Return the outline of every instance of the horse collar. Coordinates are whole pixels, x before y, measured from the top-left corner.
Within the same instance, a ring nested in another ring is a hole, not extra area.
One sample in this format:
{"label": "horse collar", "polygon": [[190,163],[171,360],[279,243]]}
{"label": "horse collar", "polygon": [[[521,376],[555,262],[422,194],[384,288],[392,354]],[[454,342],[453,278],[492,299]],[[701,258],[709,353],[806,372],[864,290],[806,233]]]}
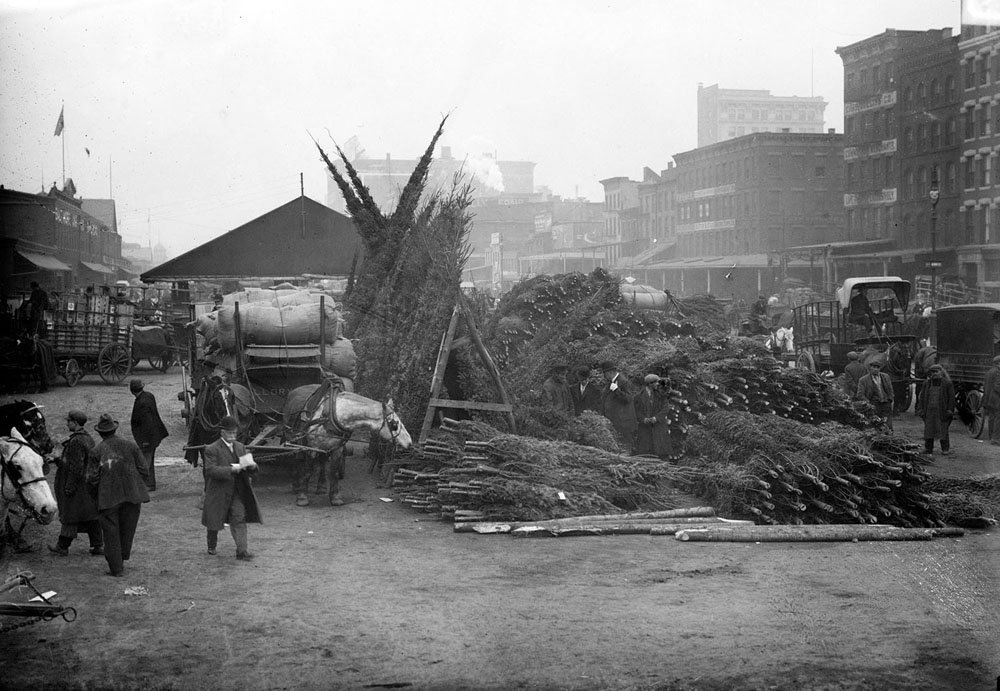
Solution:
{"label": "horse collar", "polygon": [[330,405],[328,419],[334,432],[340,436],[345,438],[350,437],[352,432],[341,423],[336,416],[336,403],[341,391],[334,387],[331,393],[329,405]]}

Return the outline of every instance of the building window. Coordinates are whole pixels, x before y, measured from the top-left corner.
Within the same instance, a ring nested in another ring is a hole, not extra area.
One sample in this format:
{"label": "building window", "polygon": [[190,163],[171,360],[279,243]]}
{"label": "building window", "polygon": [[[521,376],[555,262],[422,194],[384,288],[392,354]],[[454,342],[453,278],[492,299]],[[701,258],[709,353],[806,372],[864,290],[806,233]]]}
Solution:
{"label": "building window", "polygon": [[918,128],[918,134],[920,151],[926,151],[928,148],[928,129],[925,124],[921,124]]}
{"label": "building window", "polygon": [[872,69],[872,80],[874,88],[877,89],[881,86],[881,66],[876,64]]}
{"label": "building window", "polygon": [[873,186],[878,186],[880,182],[882,173],[881,170],[881,158],[874,158],[871,163],[872,167],[872,178]]}
{"label": "building window", "polygon": [[949,118],[947,122],[945,133],[945,144],[948,146],[954,145],[957,140],[957,123],[955,118]]}
{"label": "building window", "polygon": [[819,178],[824,178],[826,175],[826,170],[824,166],[816,166],[814,170],[814,177]]}
{"label": "building window", "polygon": [[978,136],[985,136],[989,134],[989,122],[988,103],[977,109],[976,114]]}
{"label": "building window", "polygon": [[914,135],[912,127],[905,127],[903,134],[903,147],[904,151],[911,151],[913,147],[914,143]]}
{"label": "building window", "polygon": [[930,89],[931,103],[936,104],[940,102],[943,94],[942,93],[941,84],[936,79],[932,79],[930,85]]}
{"label": "building window", "polygon": [[991,156],[985,156],[979,160],[979,187],[989,187],[991,175],[990,166]]}
{"label": "building window", "polygon": [[946,96],[949,102],[953,102],[957,99],[956,82],[954,75],[948,75],[945,81],[945,88]]}
{"label": "building window", "polygon": [[903,184],[902,195],[903,199],[910,199],[913,193],[914,177],[913,171],[910,169],[905,169],[903,176]]}
{"label": "building window", "polygon": [[927,95],[926,91],[926,87],[924,83],[920,82],[917,88],[917,99],[921,105],[925,104]]}
{"label": "building window", "polygon": [[945,188],[946,192],[954,192],[956,189],[956,167],[954,163],[949,162],[946,167]]}
{"label": "building window", "polygon": [[903,89],[903,101],[908,105],[912,104],[913,98],[913,91],[911,87],[908,86]]}
{"label": "building window", "polygon": [[963,179],[964,189],[972,189],[975,184],[975,162],[973,158],[967,158],[964,163],[964,181]]}
{"label": "building window", "polygon": [[974,228],[974,215],[972,209],[967,209],[963,215],[965,216],[964,223],[963,244],[973,244],[975,235]]}
{"label": "building window", "polygon": [[846,164],[846,182],[849,188],[851,186],[854,180],[854,173],[855,165],[852,161]]}
{"label": "building window", "polygon": [[969,140],[975,138],[975,128],[974,111],[966,111],[964,116],[965,126],[964,139]]}
{"label": "building window", "polygon": [[885,159],[885,186],[895,186],[893,163],[894,160],[892,156],[887,156]]}
{"label": "building window", "polygon": [[938,149],[941,145],[943,128],[941,121],[935,121],[931,127],[931,146]]}
{"label": "building window", "polygon": [[970,60],[965,63],[964,84],[966,90],[974,88],[975,84],[975,64],[974,60]]}
{"label": "building window", "polygon": [[773,177],[781,177],[781,156],[778,154],[769,154],[767,157],[768,174]]}
{"label": "building window", "polygon": [[984,58],[980,60],[979,73],[979,84],[984,85],[988,83],[990,79],[990,71],[988,58]]}

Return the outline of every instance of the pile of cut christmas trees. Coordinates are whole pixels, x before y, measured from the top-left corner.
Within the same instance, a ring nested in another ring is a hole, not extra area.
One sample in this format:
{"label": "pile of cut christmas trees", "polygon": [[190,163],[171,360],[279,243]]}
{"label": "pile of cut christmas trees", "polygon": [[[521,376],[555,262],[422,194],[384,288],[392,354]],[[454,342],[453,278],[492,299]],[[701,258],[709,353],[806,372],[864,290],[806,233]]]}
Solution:
{"label": "pile of cut christmas trees", "polygon": [[[482,420],[446,424],[394,473],[394,488],[404,502],[468,529],[529,535],[630,533],[677,534],[683,539],[821,539],[926,539],[941,532],[952,511],[940,503],[947,493],[926,491],[928,478],[919,447],[903,439],[881,433],[871,407],[848,400],[834,383],[811,372],[780,366],[757,341],[729,337],[724,308],[708,296],[671,301],[671,312],[635,311],[621,301],[616,280],[598,269],[595,273],[541,277],[520,283],[485,320],[487,337],[510,389],[520,436],[500,432]],[[630,456],[618,446],[606,420],[589,412],[576,419],[546,405],[538,389],[553,365],[601,362],[616,361],[625,375],[638,380],[649,371],[670,378],[669,424],[677,453],[670,459]],[[473,367],[460,367],[465,397],[492,390]],[[725,524],[714,512],[744,523]]]}

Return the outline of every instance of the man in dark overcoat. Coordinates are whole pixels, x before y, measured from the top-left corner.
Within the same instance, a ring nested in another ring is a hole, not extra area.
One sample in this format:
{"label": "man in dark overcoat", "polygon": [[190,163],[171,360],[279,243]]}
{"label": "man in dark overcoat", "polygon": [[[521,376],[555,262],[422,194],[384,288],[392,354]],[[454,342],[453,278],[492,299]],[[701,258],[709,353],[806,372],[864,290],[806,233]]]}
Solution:
{"label": "man in dark overcoat", "polygon": [[637,424],[636,439],[633,453],[637,455],[655,455],[664,460],[674,453],[669,427],[669,381],[651,373],[644,376],[644,388],[633,398]]}
{"label": "man in dark overcoat", "polygon": [[102,440],[93,451],[91,464],[88,474],[88,481],[96,486],[98,512],[104,540],[105,557],[110,568],[109,575],[123,577],[123,562],[129,559],[142,505],[150,501],[147,489],[147,466],[142,453],[136,443],[116,435],[119,424],[110,414],[104,413],[95,428]]}
{"label": "man in dark overcoat", "polygon": [[135,397],[131,418],[131,428],[133,437],[147,462],[148,472],[147,488],[151,491],[156,490],[156,484],[154,458],[156,449],[163,439],[168,436],[167,430],[159,415],[155,398],[152,393],[144,391],[143,381],[133,378],[130,383],[130,390]]}
{"label": "man in dark overcoat", "polygon": [[63,451],[59,460],[54,483],[54,491],[58,507],[61,529],[56,545],[49,545],[50,551],[61,556],[68,556],[68,549],[78,533],[82,531],[88,533],[91,555],[104,555],[102,530],[100,526],[96,499],[86,481],[89,459],[95,445],[92,438],[85,428],[88,417],[83,411],[71,410],[67,415],[67,426],[71,435],[63,444]]}
{"label": "man in dark overcoat", "polygon": [[627,449],[631,450],[637,425],[631,387],[626,378],[613,362],[606,361],[601,364],[601,369],[605,379],[605,385],[602,391],[602,414],[610,420],[622,445]]}
{"label": "man in dark overcoat", "polygon": [[252,485],[252,474],[258,469],[243,444],[237,441],[238,423],[233,416],[225,416],[220,424],[220,438],[205,449],[204,457],[205,493],[201,523],[207,528],[207,548],[210,555],[216,554],[219,531],[228,523],[236,546],[236,559],[249,560],[255,556],[248,551],[248,538],[247,523],[261,523],[261,516]]}
{"label": "man in dark overcoat", "polygon": [[585,410],[591,410],[601,414],[601,386],[597,380],[599,373],[588,366],[582,365],[575,370],[575,377],[576,381],[569,386],[570,395],[573,403],[574,414],[578,416]]}
{"label": "man in dark overcoat", "polygon": [[917,415],[924,420],[923,435],[926,455],[932,454],[935,439],[939,440],[942,455],[950,455],[950,446],[949,427],[955,413],[955,392],[953,382],[940,364],[934,364],[927,371],[927,378],[921,388],[921,395],[918,399],[916,406]]}

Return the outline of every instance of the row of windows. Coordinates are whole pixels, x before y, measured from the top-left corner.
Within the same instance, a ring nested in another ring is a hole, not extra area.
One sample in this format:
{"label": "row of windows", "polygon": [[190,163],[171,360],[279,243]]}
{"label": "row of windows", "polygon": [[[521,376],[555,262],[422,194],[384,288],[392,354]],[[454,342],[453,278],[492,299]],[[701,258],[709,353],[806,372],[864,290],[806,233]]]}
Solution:
{"label": "row of windows", "polygon": [[928,84],[921,81],[914,86],[907,85],[903,89],[901,96],[903,104],[911,107],[915,105],[936,105],[946,102],[955,102],[957,97],[956,81],[954,75],[948,75],[943,82],[934,77]]}
{"label": "row of windows", "polygon": [[986,85],[990,83],[993,76],[1000,73],[1000,54],[978,56],[973,59],[966,62],[964,68],[964,88],[967,90],[980,86]]}
{"label": "row of windows", "polygon": [[763,121],[767,120],[784,121],[798,120],[803,121],[815,121],[821,119],[819,111],[795,109],[774,110],[768,109],[751,109],[735,108],[731,107],[725,110],[728,120],[742,120]]}
{"label": "row of windows", "polygon": [[894,63],[890,61],[883,65],[878,63],[870,68],[863,68],[858,72],[846,72],[845,77],[845,86],[848,91],[855,89],[870,90],[889,89],[893,88],[894,78]]}
{"label": "row of windows", "polygon": [[770,190],[762,193],[752,192],[723,196],[708,200],[681,204],[678,208],[679,222],[687,224],[711,220],[732,219],[739,217],[749,217],[759,209],[765,212],[786,212],[794,214],[821,214],[829,209],[831,203],[830,192],[826,190],[796,190],[790,191]]}
{"label": "row of windows", "polygon": [[752,133],[765,132],[780,133],[787,128],[790,132],[801,133],[822,133],[822,128],[818,127],[808,127],[786,128],[777,126],[775,127],[760,127],[732,126],[727,129],[727,137],[732,138]]}
{"label": "row of windows", "polygon": [[[759,172],[750,157],[745,157],[742,162],[733,160],[721,162],[713,166],[700,167],[688,172],[682,172],[677,180],[681,189],[703,189],[735,183],[741,179],[748,180]],[[829,162],[825,154],[815,154],[811,156],[804,154],[768,154],[764,164],[768,175],[772,177],[790,177],[800,179],[808,177],[823,178],[827,177],[829,169]]]}

